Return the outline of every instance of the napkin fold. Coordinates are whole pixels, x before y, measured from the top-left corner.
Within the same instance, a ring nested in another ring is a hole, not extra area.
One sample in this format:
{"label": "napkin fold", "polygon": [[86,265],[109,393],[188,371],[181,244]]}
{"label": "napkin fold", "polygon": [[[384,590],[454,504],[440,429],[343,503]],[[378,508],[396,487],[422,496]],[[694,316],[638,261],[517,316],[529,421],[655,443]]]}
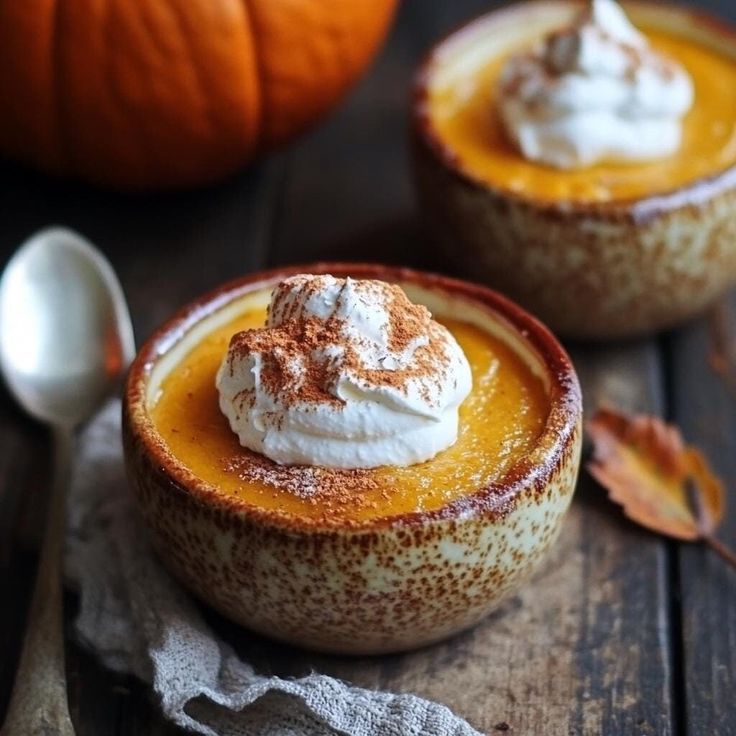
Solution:
{"label": "napkin fold", "polygon": [[69,501],[69,531],[66,562],[66,574],[80,592],[80,609],[75,627],[80,639],[109,669],[132,674],[151,684],[166,718],[178,725],[207,736],[420,736],[479,736],[479,732],[442,705],[412,695],[370,691],[315,672],[298,680],[261,675],[208,627],[196,605],[156,560],[132,504],[124,473],[120,435],[120,402],[111,402],[81,434]]}

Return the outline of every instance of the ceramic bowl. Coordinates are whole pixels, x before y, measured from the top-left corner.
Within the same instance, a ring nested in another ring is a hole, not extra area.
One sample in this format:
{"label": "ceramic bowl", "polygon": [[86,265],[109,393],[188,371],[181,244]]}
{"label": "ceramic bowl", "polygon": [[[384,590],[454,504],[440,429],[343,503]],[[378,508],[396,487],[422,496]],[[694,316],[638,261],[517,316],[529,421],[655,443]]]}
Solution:
{"label": "ceramic bowl", "polygon": [[[519,307],[489,289],[440,276],[391,267],[348,264],[313,264],[256,274],[227,285],[185,307],[146,341],[131,368],[125,392],[123,426],[125,459],[134,497],[159,555],[173,574],[195,595],[231,619],[255,631],[311,649],[345,653],[375,653],[408,649],[432,642],[475,624],[526,579],[555,539],[572,496],[579,464],[582,410],[579,383],[568,356],[546,328]],[[458,317],[502,337],[532,368],[547,386],[551,409],[536,446],[499,481],[469,488],[464,497],[441,508],[345,525],[294,519],[249,504],[204,483],[174,458],[155,428],[148,409],[160,383],[189,349],[212,329],[235,316],[245,300],[260,292],[266,302],[274,283],[298,271],[378,279],[400,283],[414,301],[425,303],[434,313]]]}
{"label": "ceramic bowl", "polygon": [[[435,45],[417,75],[412,117],[412,132],[416,187],[429,232],[435,236],[459,269],[504,291],[564,336],[601,339],[640,335],[663,329],[698,314],[736,280],[736,166],[669,193],[632,200],[597,203],[544,201],[502,190],[472,177],[434,129],[427,108],[427,93],[439,75],[468,75],[477,64],[568,23],[582,6],[573,0],[539,0],[511,5],[478,18]],[[736,32],[699,12],[662,3],[635,2],[623,4],[635,22],[692,39],[736,60]]]}

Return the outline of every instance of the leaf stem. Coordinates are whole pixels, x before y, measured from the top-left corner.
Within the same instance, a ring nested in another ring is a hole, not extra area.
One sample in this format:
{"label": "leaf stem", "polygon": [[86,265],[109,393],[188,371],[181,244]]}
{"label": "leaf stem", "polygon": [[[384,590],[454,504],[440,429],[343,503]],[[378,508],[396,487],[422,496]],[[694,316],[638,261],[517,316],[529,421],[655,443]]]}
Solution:
{"label": "leaf stem", "polygon": [[701,540],[731,566],[736,569],[736,552],[715,537],[710,535],[704,535]]}

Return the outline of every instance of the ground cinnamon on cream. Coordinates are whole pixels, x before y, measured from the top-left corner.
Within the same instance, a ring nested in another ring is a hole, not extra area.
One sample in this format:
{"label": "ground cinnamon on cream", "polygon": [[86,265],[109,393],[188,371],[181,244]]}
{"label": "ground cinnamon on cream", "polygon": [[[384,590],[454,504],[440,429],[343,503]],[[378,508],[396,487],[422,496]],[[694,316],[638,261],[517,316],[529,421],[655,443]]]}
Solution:
{"label": "ground cinnamon on cream", "polygon": [[357,468],[409,464],[426,460],[455,441],[457,434],[457,407],[470,391],[470,369],[461,349],[447,329],[433,320],[426,307],[412,303],[399,286],[381,282],[302,275],[283,280],[274,290],[265,327],[235,334],[217,377],[221,408],[243,445],[283,464],[322,465],[330,467]]}
{"label": "ground cinnamon on cream", "polygon": [[[326,319],[304,318],[293,303],[278,315],[280,325],[236,333],[231,340],[230,351],[241,359],[256,352],[262,353],[263,359],[260,375],[265,390],[277,397],[287,406],[297,403],[345,403],[330,391],[338,379],[338,372],[348,371],[358,380],[366,383],[387,385],[405,393],[408,380],[416,378],[444,380],[449,360],[443,347],[434,339],[415,350],[410,364],[398,369],[366,368],[359,355],[359,348],[366,347],[366,339],[359,341],[357,346],[344,344],[347,320],[338,316],[336,310]],[[399,286],[375,282],[364,282],[366,290],[380,291],[389,295],[386,341],[392,352],[402,353],[416,341],[433,332],[433,322],[430,312],[422,305],[412,304]],[[341,345],[344,352],[336,360],[323,360],[320,352],[334,345]],[[426,391],[426,400],[433,401],[431,393]]]}

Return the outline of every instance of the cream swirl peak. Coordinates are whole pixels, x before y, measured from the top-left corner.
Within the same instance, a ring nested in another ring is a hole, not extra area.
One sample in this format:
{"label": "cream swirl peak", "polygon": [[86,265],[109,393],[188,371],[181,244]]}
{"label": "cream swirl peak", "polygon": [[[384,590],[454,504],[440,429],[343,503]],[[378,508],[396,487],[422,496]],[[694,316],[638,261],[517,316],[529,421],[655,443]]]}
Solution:
{"label": "cream swirl peak", "polygon": [[508,134],[527,159],[563,169],[585,167],[604,160],[636,162],[669,156],[679,148],[682,135],[682,118],[692,105],[694,96],[692,80],[678,63],[651,50],[645,37],[634,27],[614,0],[593,0],[572,26],[550,34],[532,52],[513,56],[503,68],[499,87],[501,116]]}
{"label": "cream swirl peak", "polygon": [[412,303],[398,286],[374,280],[338,279],[328,275],[297,275],[278,283],[271,297],[266,327],[235,334],[216,377],[220,406],[241,444],[281,464],[299,464],[341,468],[366,468],[384,465],[407,465],[427,460],[456,442],[458,427],[458,407],[471,390],[471,372],[466,357],[450,332],[432,318],[427,308]]}

